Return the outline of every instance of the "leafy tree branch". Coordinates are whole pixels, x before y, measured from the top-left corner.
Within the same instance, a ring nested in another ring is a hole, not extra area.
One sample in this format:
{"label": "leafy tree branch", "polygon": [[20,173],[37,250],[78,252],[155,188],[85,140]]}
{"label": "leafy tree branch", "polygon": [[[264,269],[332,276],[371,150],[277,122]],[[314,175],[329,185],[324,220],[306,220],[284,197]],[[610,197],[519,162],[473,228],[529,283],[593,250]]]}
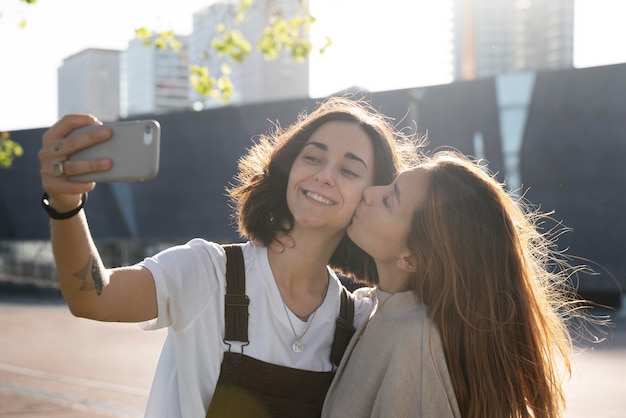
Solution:
{"label": "leafy tree branch", "polygon": [[[206,65],[191,65],[190,70],[190,83],[199,94],[213,98],[224,104],[228,103],[235,88],[230,78],[232,69],[225,59],[226,56],[235,64],[242,64],[252,51],[252,43],[239,29],[245,24],[249,13],[256,6],[260,7],[265,6],[265,10],[261,11],[266,17],[266,24],[255,43],[256,48],[266,60],[276,60],[285,50],[294,61],[303,62],[315,49],[309,38],[311,25],[315,22],[315,18],[308,12],[308,0],[291,0],[298,5],[296,12],[291,16],[286,16],[276,0],[260,1],[261,5],[252,0],[238,0],[229,10],[229,15],[216,25],[209,49],[203,53],[206,58],[220,60],[219,74],[212,74]],[[144,44],[161,49],[170,48],[177,52],[181,43],[176,41],[172,31],[155,33],[143,27],[136,30],[136,36],[144,40]],[[333,44],[327,37],[325,43],[318,49],[319,53],[323,53]]]}
{"label": "leafy tree branch", "polygon": [[[219,60],[215,67],[220,69],[212,75],[206,65],[190,65],[189,80],[194,89],[203,96],[210,97],[226,105],[230,100],[236,87],[231,80],[232,68],[229,61],[236,65],[243,63],[253,50],[253,46],[268,60],[275,60],[286,51],[293,60],[300,62],[305,60],[315,49],[309,38],[311,26],[316,20],[308,11],[308,0],[293,0],[295,12],[287,14],[281,7],[279,0],[233,0],[229,5],[228,12],[214,28],[214,33],[203,56],[210,60]],[[176,37],[173,30],[157,32],[142,27],[135,30],[135,35],[144,41],[144,46],[160,49],[170,49],[177,53],[183,45]],[[8,132],[3,132],[0,138],[0,168],[9,168],[14,159],[22,155],[23,149],[19,144],[11,140]],[[254,41],[245,37],[243,28],[252,12],[265,17],[265,25],[259,34],[248,35],[256,37]],[[327,37],[324,44],[317,50],[323,54],[333,43]],[[38,0],[19,0],[19,2],[34,5]],[[24,19],[20,24],[22,28],[27,25]]]}

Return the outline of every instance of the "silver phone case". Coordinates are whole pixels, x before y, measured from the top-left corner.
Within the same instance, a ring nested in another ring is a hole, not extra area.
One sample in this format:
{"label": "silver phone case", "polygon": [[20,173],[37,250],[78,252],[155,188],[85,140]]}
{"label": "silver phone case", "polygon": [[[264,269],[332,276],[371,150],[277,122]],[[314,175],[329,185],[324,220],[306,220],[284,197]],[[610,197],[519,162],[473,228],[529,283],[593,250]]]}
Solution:
{"label": "silver phone case", "polygon": [[155,120],[140,120],[134,121],[107,123],[100,125],[89,125],[73,131],[68,136],[86,132],[103,127],[111,129],[113,134],[111,139],[82,150],[70,156],[68,160],[87,160],[103,158],[112,158],[113,164],[109,171],[79,175],[69,177],[72,181],[85,182],[118,182],[145,181],[155,178],[159,170],[160,136],[160,124]]}

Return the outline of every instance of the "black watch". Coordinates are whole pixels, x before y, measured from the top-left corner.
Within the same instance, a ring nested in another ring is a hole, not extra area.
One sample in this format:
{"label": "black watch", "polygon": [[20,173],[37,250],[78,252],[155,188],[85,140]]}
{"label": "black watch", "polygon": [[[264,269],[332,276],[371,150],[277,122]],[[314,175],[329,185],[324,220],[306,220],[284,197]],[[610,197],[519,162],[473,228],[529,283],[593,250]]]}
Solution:
{"label": "black watch", "polygon": [[81,201],[80,205],[76,208],[70,211],[62,213],[55,211],[50,205],[49,195],[44,191],[41,202],[44,209],[51,219],[60,220],[68,219],[74,216],[80,212],[84,207],[86,203],[88,194],[84,192],[81,197]]}

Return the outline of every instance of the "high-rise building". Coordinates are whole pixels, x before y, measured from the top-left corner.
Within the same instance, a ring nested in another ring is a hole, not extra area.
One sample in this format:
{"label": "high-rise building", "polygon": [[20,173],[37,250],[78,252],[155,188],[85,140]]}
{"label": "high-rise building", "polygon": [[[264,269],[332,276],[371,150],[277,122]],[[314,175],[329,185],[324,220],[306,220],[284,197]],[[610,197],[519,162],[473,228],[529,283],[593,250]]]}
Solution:
{"label": "high-rise building", "polygon": [[454,0],[455,76],[457,80],[487,77],[514,71],[569,68],[573,67],[574,0]]}
{"label": "high-rise building", "polygon": [[89,48],[68,57],[64,59],[62,64],[58,69],[58,113],[59,117],[69,113],[90,113],[96,116],[102,121],[113,121],[119,118],[119,63],[120,51],[114,50]]}
{"label": "high-rise building", "polygon": [[[235,90],[229,104],[245,104],[258,102],[308,97],[309,85],[309,63],[307,59],[302,62],[295,62],[285,50],[274,60],[267,60],[256,48],[256,43],[271,14],[277,14],[286,19],[290,18],[303,7],[299,2],[291,0],[257,0],[247,12],[244,22],[235,22],[236,7],[230,2],[217,2],[195,13],[193,17],[193,31],[189,39],[190,64],[208,67],[210,75],[219,77],[221,73],[220,66],[222,62],[228,63],[232,70],[230,77]],[[216,26],[221,23],[240,31],[251,44],[251,52],[242,63],[233,63],[227,56],[218,56],[211,47],[211,39],[217,35]],[[213,99],[204,97],[192,90],[190,95],[193,102],[202,104],[205,108],[220,105]]]}
{"label": "high-rise building", "polygon": [[153,45],[146,46],[144,39],[136,38],[130,41],[127,50],[123,51],[120,62],[120,114],[124,117],[150,113],[164,113],[179,110],[187,110],[192,107],[188,97],[189,93],[189,78],[187,36],[176,36],[177,40],[181,42],[182,46],[177,52],[169,48],[159,49]]}

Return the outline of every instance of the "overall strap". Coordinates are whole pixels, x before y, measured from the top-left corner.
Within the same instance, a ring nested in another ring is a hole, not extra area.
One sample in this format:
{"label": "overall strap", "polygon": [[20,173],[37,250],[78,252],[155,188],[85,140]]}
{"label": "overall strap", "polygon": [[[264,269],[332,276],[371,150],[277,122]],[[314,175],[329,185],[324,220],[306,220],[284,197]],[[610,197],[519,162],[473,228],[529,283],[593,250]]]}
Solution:
{"label": "overall strap", "polygon": [[345,351],[352,337],[356,330],[354,326],[354,296],[342,285],[341,294],[341,298],[340,313],[336,321],[336,328],[332,348],[330,359],[335,366],[338,366]]}
{"label": "overall strap", "polygon": [[240,245],[236,244],[223,245],[227,256],[226,273],[225,318],[225,335],[224,340],[237,341],[248,343],[248,313],[249,299],[245,292],[245,268],[242,249]]}

